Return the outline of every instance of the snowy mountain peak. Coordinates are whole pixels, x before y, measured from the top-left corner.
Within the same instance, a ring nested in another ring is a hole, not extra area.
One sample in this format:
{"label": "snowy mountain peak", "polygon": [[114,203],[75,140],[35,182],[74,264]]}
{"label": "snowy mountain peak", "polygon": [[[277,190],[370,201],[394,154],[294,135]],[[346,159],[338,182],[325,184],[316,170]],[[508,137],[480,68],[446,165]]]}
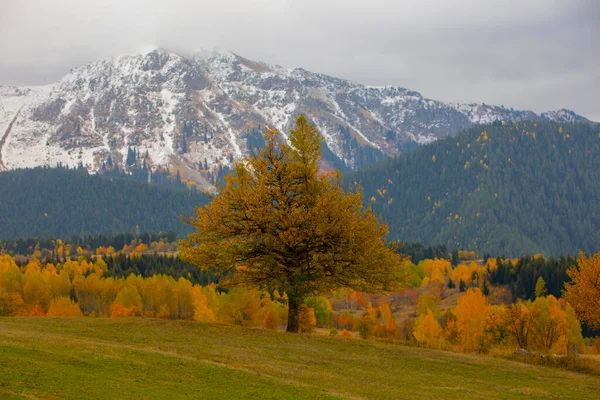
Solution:
{"label": "snowy mountain peak", "polygon": [[228,165],[235,159],[249,153],[252,147],[259,145],[265,128],[274,127],[286,133],[297,115],[304,113],[312,119],[325,139],[328,160],[338,167],[357,167],[400,152],[412,143],[426,143],[457,132],[478,123],[544,119],[560,121],[585,121],[582,117],[566,109],[540,114],[484,104],[453,104],[427,99],[417,92],[394,86],[372,87],[301,69],[289,69],[247,59],[230,51],[204,49],[187,56],[163,49],[154,49],[145,53],[97,61],[73,69],[55,84],[41,88],[0,87],[0,132],[3,136],[0,152],[0,167],[14,168],[61,163],[71,165],[82,164],[95,171],[110,158],[114,162],[124,164],[128,148],[134,147],[141,153],[148,152],[150,164],[179,168],[201,180],[202,171]]}
{"label": "snowy mountain peak", "polygon": [[586,122],[590,120],[577,114],[571,110],[565,109],[559,109],[561,110],[551,111],[545,112],[541,114],[541,118],[559,122]]}

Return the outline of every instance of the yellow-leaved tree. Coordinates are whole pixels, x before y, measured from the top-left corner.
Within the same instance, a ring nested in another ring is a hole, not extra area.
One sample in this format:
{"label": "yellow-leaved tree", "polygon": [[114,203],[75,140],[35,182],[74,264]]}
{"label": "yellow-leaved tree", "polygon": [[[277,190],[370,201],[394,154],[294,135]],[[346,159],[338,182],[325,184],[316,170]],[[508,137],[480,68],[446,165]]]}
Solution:
{"label": "yellow-leaved tree", "polygon": [[456,318],[456,324],[458,336],[458,342],[462,349],[466,351],[474,351],[480,349],[484,338],[486,325],[491,312],[491,308],[482,292],[478,288],[474,290],[470,289],[458,300],[457,306],[452,311]]}
{"label": "yellow-leaved tree", "polygon": [[415,324],[415,328],[413,332],[413,335],[418,342],[423,342],[430,346],[436,346],[439,344],[443,331],[433,312],[428,308],[427,311],[419,316]]}
{"label": "yellow-leaved tree", "polygon": [[362,208],[361,192],[345,192],[342,188],[340,173],[319,174],[322,136],[303,116],[299,116],[287,142],[276,130],[269,129],[265,134],[266,146],[260,153],[237,164],[218,194],[209,205],[196,209],[196,215],[186,220],[197,230],[180,242],[182,258],[204,269],[211,269],[227,279],[229,284],[275,289],[286,293],[288,298],[288,332],[297,332],[299,328],[299,311],[306,297],[326,293],[343,286],[361,291],[376,292],[392,288],[404,279],[402,258],[382,237],[388,233],[387,226],[380,223],[369,208]]}
{"label": "yellow-leaved tree", "polygon": [[597,252],[593,257],[589,258],[581,251],[577,266],[567,269],[567,274],[571,278],[571,282],[565,284],[565,296],[583,322],[595,329],[600,329],[600,252]]}

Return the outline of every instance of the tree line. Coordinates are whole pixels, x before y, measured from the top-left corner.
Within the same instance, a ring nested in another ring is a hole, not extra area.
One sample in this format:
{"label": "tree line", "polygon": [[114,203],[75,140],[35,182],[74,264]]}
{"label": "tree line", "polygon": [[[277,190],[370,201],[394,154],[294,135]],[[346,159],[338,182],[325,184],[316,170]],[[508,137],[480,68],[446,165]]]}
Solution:
{"label": "tree line", "polygon": [[76,235],[72,235],[67,238],[46,237],[7,239],[0,240],[0,251],[13,255],[32,255],[38,250],[43,256],[52,259],[58,259],[57,251],[58,247],[62,245],[71,249],[76,249],[80,247],[90,253],[94,253],[96,249],[102,247],[106,248],[111,247],[118,250],[134,242],[137,244],[143,244],[150,248],[160,252],[168,251],[172,252],[176,250],[178,235],[174,231],[170,231],[162,233],[144,232],[139,234],[134,232],[122,233],[112,235],[98,234],[85,235],[81,236]]}
{"label": "tree line", "polygon": [[[487,352],[494,348],[519,348],[546,353],[558,353],[600,351],[600,343],[589,341],[585,347],[575,310],[565,300],[540,292],[534,300],[520,300],[512,304],[492,305],[478,283],[470,280],[473,275],[469,269],[456,274],[448,260],[422,260],[419,265],[425,272],[416,301],[416,314],[409,318],[399,318],[394,297],[402,293],[391,293],[386,298],[349,290],[335,290],[327,296],[309,296],[301,307],[299,315],[299,331],[310,331],[317,327],[330,329],[332,335],[374,337],[466,352]],[[133,273],[125,277],[110,276],[110,268],[101,257],[92,262],[68,260],[62,264],[42,263],[35,258],[20,268],[8,254],[0,257],[0,315],[63,317],[142,317],[195,320],[202,322],[218,322],[248,326],[261,326],[267,329],[282,329],[288,318],[288,297],[286,293],[238,287],[223,291],[213,284],[205,285],[194,284],[184,277],[177,278],[160,274],[145,276]],[[469,279],[469,286],[453,308],[441,309],[440,302],[449,279]],[[581,258],[581,264],[591,259]]]}

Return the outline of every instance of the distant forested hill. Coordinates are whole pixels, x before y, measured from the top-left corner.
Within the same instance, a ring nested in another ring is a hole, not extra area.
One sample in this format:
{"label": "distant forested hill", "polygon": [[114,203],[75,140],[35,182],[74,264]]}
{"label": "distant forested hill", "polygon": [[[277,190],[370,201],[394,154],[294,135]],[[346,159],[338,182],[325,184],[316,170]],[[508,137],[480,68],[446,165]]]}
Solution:
{"label": "distant forested hill", "polygon": [[206,204],[209,199],[205,194],[183,188],[179,189],[168,188],[125,179],[111,179],[96,175],[90,175],[84,170],[37,168],[0,172],[0,239],[20,237],[43,237],[64,238],[73,235],[83,235],[99,233],[108,234],[135,232],[137,225],[141,232],[173,231],[180,234],[187,232],[188,227],[181,222],[180,214],[190,215],[195,206]]}
{"label": "distant forested hill", "polygon": [[588,252],[600,250],[600,125],[583,123],[575,124],[548,122],[522,122],[506,124],[498,123],[473,128],[455,137],[446,138],[395,159],[390,159],[371,168],[346,176],[347,183],[360,182],[365,198],[373,202],[374,211],[390,224],[390,238],[429,244],[444,244],[451,248],[471,249],[494,254],[519,255],[528,253],[561,254],[574,254],[580,249]]}

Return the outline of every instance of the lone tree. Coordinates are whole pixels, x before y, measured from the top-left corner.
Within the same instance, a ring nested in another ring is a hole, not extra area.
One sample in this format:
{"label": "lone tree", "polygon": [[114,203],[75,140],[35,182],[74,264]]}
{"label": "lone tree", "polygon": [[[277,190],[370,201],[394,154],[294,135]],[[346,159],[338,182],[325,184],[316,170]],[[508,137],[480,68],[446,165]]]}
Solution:
{"label": "lone tree", "polygon": [[185,220],[197,230],[180,242],[181,258],[204,269],[214,271],[225,278],[228,284],[249,286],[284,291],[288,298],[288,332],[297,332],[299,328],[299,312],[305,298],[312,295],[327,293],[336,288],[345,287],[363,291],[375,292],[389,289],[400,283],[404,278],[403,259],[382,237],[388,233],[386,225],[379,223],[370,208],[363,209],[360,191],[344,193],[339,172],[326,175],[319,174],[322,138],[313,125],[308,123],[304,115],[296,119],[296,129],[292,130],[287,145],[276,130],[270,129],[265,132],[266,146],[259,154],[236,165],[234,172],[225,178],[225,185],[211,203],[195,210],[197,215]]}

